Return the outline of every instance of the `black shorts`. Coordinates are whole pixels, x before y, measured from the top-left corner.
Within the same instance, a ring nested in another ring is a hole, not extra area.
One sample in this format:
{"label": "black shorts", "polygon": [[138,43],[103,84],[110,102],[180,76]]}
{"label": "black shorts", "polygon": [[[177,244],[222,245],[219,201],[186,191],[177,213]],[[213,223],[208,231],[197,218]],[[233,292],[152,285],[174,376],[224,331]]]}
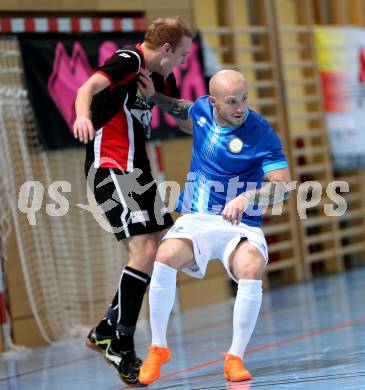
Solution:
{"label": "black shorts", "polygon": [[133,172],[124,172],[111,168],[96,168],[85,165],[85,172],[88,184],[94,195],[97,202],[102,208],[106,217],[108,220],[117,239],[120,240],[137,235],[151,233],[163,230],[171,226],[173,222],[171,215],[167,212],[162,201],[155,182],[150,171],[144,172],[140,169],[136,168]]}

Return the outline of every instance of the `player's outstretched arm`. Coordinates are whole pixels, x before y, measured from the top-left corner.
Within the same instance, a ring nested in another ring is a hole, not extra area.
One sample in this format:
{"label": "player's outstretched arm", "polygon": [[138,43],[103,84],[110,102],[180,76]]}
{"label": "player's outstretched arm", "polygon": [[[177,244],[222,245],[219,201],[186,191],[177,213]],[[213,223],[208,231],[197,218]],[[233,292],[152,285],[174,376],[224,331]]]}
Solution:
{"label": "player's outstretched arm", "polygon": [[183,131],[189,134],[193,134],[193,124],[191,119],[188,114],[189,109],[193,104],[192,102],[180,99],[172,98],[160,93],[156,92],[151,98],[153,102],[159,106],[162,110],[166,112],[172,116],[177,120],[179,128]]}
{"label": "player's outstretched arm", "polygon": [[145,70],[141,68],[140,72],[140,76],[138,82],[138,86],[141,92],[144,96],[148,97],[157,105],[164,111],[171,115],[176,119],[181,130],[190,134],[192,134],[193,125],[191,120],[188,114],[189,109],[194,103],[186,100],[173,98],[165,95],[161,93],[155,91],[153,83],[151,79]]}
{"label": "player's outstretched arm", "polygon": [[183,121],[190,119],[188,113],[189,109],[193,104],[192,102],[180,99],[173,98],[157,92],[151,97],[153,102],[159,106],[162,110],[166,112],[178,120]]}

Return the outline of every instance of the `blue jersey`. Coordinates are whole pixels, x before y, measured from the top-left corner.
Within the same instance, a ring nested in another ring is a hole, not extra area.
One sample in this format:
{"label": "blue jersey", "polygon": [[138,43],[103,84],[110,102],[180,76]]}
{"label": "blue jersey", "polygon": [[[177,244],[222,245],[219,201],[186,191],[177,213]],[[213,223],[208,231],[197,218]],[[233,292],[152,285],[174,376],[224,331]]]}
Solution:
{"label": "blue jersey", "polygon": [[[247,190],[257,189],[261,187],[265,174],[271,171],[288,167],[287,162],[282,150],[281,142],[270,124],[259,114],[249,109],[245,111],[243,124],[239,126],[220,128],[215,121],[213,109],[207,95],[195,100],[194,106],[190,107],[189,114],[193,122],[193,138],[192,157],[188,179],[176,205],[176,211],[180,213],[198,213],[220,214],[228,202]],[[262,218],[259,206],[252,206],[251,210],[247,210],[242,217],[242,222],[250,226],[260,226]]]}

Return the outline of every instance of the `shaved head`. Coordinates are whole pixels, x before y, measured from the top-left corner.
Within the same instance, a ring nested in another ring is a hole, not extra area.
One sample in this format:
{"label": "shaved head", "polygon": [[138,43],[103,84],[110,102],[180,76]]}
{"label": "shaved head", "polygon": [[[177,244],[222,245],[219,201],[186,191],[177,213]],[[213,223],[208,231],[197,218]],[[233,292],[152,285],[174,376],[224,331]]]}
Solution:
{"label": "shaved head", "polygon": [[211,96],[217,97],[220,95],[229,95],[234,90],[242,88],[246,91],[246,81],[244,77],[240,72],[233,70],[223,70],[214,74],[210,80],[209,85],[209,92]]}
{"label": "shaved head", "polygon": [[240,72],[233,70],[222,70],[213,75],[209,83],[209,100],[214,110],[215,119],[219,126],[223,127],[238,126],[243,123],[244,113],[247,108],[247,100],[248,96],[247,91],[247,84],[245,78]]}

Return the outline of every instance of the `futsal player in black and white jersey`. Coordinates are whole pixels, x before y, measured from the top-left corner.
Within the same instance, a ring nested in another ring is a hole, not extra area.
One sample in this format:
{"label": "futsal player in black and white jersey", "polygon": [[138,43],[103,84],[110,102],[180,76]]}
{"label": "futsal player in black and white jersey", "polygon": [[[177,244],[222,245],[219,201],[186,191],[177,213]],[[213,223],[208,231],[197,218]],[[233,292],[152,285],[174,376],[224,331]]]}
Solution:
{"label": "futsal player in black and white jersey", "polygon": [[[148,28],[143,42],[134,46],[126,47],[115,52],[79,89],[75,103],[76,115],[74,126],[74,136],[87,145],[86,150],[85,172],[89,185],[112,227],[117,239],[123,243],[128,253],[128,263],[122,272],[117,291],[104,317],[97,326],[90,331],[86,342],[88,346],[105,352],[105,356],[117,369],[123,381],[130,385],[139,385],[138,376],[141,361],[135,354],[133,337],[144,294],[149,283],[159,240],[173,223],[171,216],[163,211],[163,207],[155,207],[156,198],[162,204],[158,197],[157,187],[152,177],[150,163],[147,156],[145,142],[149,134],[149,125],[153,103],[139,93],[137,84],[141,67],[151,74],[156,90],[172,97],[179,97],[172,69],[184,62],[189,52],[194,34],[193,28],[178,17],[155,20]],[[179,126],[184,130],[184,125],[182,121]]]}

